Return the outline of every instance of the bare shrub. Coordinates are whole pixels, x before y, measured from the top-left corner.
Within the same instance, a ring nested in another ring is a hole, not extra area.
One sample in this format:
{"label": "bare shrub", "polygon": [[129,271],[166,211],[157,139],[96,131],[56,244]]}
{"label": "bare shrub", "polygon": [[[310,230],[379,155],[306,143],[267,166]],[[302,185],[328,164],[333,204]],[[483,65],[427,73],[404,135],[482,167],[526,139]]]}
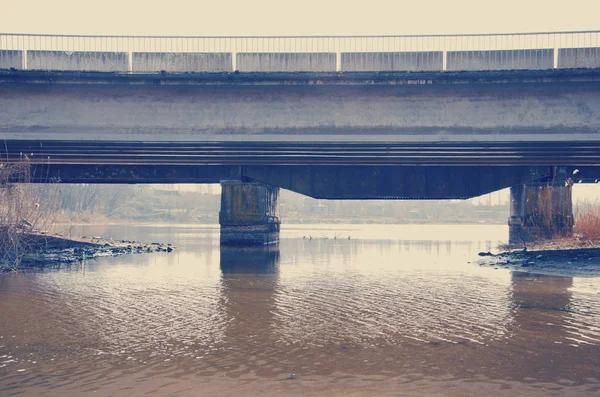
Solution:
{"label": "bare shrub", "polygon": [[574,225],[575,232],[585,239],[594,240],[600,240],[600,202],[596,201],[585,201],[577,204],[575,211],[575,227]]}
{"label": "bare shrub", "polygon": [[0,163],[0,267],[12,269],[17,269],[21,264],[25,256],[43,248],[43,241],[40,237],[42,231],[49,229],[52,225],[60,197],[59,191],[54,186],[44,184],[40,185],[31,183],[30,171],[31,167],[29,160],[25,157],[20,162],[12,163]]}

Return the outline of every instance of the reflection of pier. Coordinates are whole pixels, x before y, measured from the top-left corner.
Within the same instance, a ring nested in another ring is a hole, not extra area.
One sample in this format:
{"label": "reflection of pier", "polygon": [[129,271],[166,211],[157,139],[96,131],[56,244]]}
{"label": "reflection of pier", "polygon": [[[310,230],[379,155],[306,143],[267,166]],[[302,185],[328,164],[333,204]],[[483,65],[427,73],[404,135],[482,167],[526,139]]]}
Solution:
{"label": "reflection of pier", "polygon": [[255,274],[278,275],[279,258],[280,254],[278,246],[256,247],[228,247],[222,246],[220,251],[221,255],[220,265],[223,276],[223,280],[234,278],[242,274]]}
{"label": "reflection of pier", "polygon": [[221,279],[222,309],[226,319],[224,332],[227,345],[231,346],[232,354],[232,360],[222,364],[224,369],[233,375],[250,371],[257,373],[267,370],[270,374],[271,366],[267,364],[270,360],[267,354],[276,342],[274,330],[278,327],[275,323],[276,302],[275,295],[279,281],[279,248],[275,246],[241,248],[221,246],[221,255],[220,266],[222,273]]}
{"label": "reflection of pier", "polygon": [[[266,377],[301,371],[325,373],[334,369],[349,373],[370,371],[355,363],[362,363],[377,355],[378,368],[388,371],[400,371],[396,363],[384,361],[385,357],[400,356],[416,370],[429,374],[431,362],[457,376],[469,378],[473,372],[490,379],[522,381],[526,376],[541,382],[555,383],[561,379],[585,383],[586,378],[593,377],[600,363],[598,346],[581,344],[575,340],[577,335],[589,333],[585,326],[586,317],[578,311],[577,295],[571,292],[572,278],[534,275],[514,272],[509,283],[502,283],[503,288],[487,290],[489,296],[466,311],[455,311],[456,305],[437,303],[430,297],[431,291],[415,295],[404,295],[385,290],[385,283],[376,291],[361,296],[361,291],[370,286],[361,279],[358,283],[334,285],[323,279],[310,279],[307,290],[294,295],[287,285],[290,275],[286,274],[285,285],[280,285],[278,247],[249,249],[221,247],[222,308],[226,318],[224,334],[236,360],[222,364],[229,374],[251,373]],[[329,259],[323,258],[324,251],[331,253],[331,242],[301,240],[296,249],[312,255],[331,270]],[[433,331],[439,330],[442,337],[413,342],[412,338],[421,336],[419,325],[430,324]],[[344,241],[335,246],[341,262],[347,252],[357,250],[358,241]],[[486,318],[485,309],[496,315],[501,308],[514,307],[504,321],[494,322],[492,317]],[[386,353],[382,355],[364,346],[372,343],[386,343]],[[449,333],[472,332],[472,339],[448,340]],[[460,294],[453,296],[447,289],[439,302],[456,302]],[[436,359],[422,361],[406,359],[407,356],[423,357],[424,351]],[[504,289],[509,294],[503,302],[495,293]],[[286,255],[296,252],[284,241]],[[479,323],[471,314],[480,308]],[[426,313],[415,327],[414,317]],[[392,283],[401,290],[403,285],[399,279]],[[425,244],[418,247],[431,252],[429,245]],[[328,351],[327,356],[320,357],[323,347]],[[464,301],[472,301],[464,296],[468,289],[461,292]],[[436,313],[427,312],[435,303]],[[388,302],[378,308],[374,302]],[[314,359],[318,355],[320,364],[315,366]],[[353,360],[344,361],[350,353]],[[342,296],[335,292],[344,291]]]}
{"label": "reflection of pier", "polygon": [[514,338],[530,341],[517,344],[520,348],[525,348],[533,342],[540,346],[552,347],[566,343],[566,328],[568,317],[568,310],[571,303],[571,293],[569,289],[572,285],[573,281],[571,277],[562,277],[532,274],[521,272],[513,272],[511,277],[512,291],[512,299],[514,307],[513,314],[513,325],[512,334]]}
{"label": "reflection of pier", "polygon": [[570,277],[562,277],[513,272],[512,277],[513,300],[515,307],[513,316],[514,324],[508,344],[505,348],[507,358],[506,363],[508,375],[513,375],[520,378],[527,374],[530,378],[551,382],[568,379],[576,384],[587,378],[597,377],[600,363],[600,353],[597,346],[581,344],[581,340],[588,339],[584,335],[590,333],[584,323],[585,318],[581,314],[570,290],[574,280]]}
{"label": "reflection of pier", "polygon": [[569,289],[573,284],[572,277],[566,277],[532,274],[521,272],[513,272],[511,280],[512,288],[512,298],[514,307],[513,314],[514,327],[512,331],[513,337],[530,341],[519,346],[526,348],[528,344],[534,343],[554,350],[564,344],[569,344],[569,333],[572,329],[571,321],[572,307],[572,294]]}
{"label": "reflection of pier", "polygon": [[564,277],[537,275],[519,272],[512,272],[512,280],[513,302],[519,308],[521,312],[530,309],[539,309],[537,311],[561,313],[569,306],[571,299],[571,294],[569,290],[573,283],[572,277]]}

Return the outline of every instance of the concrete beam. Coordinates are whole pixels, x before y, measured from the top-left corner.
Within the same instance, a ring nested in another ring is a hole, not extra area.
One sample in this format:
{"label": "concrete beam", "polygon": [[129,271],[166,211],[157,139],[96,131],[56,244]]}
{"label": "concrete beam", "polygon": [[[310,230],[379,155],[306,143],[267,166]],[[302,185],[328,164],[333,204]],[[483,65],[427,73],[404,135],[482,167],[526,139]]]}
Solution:
{"label": "concrete beam", "polygon": [[559,49],[558,58],[558,68],[600,68],[600,48],[596,47],[594,48],[563,48]]}
{"label": "concrete beam", "polygon": [[440,51],[433,51],[429,52],[367,52],[341,53],[341,70],[347,72],[378,71],[434,71],[443,69],[443,53]]}
{"label": "concrete beam", "polygon": [[241,72],[331,72],[336,71],[336,53],[238,53],[236,56],[236,69]]}
{"label": "concrete beam", "polygon": [[0,50],[0,69],[9,69],[13,68],[18,69],[23,69],[23,52],[18,50]]}
{"label": "concrete beam", "polygon": [[229,85],[169,85],[159,80],[146,84],[120,84],[122,78],[113,76],[102,84],[57,84],[1,83],[0,95],[0,134],[4,139],[130,141],[258,141],[429,142],[490,142],[598,141],[600,127],[600,114],[593,109],[600,109],[600,81],[591,74],[587,79],[579,81],[537,81],[514,84],[508,79],[503,82],[486,83],[416,84],[393,83],[378,85],[367,84],[263,83],[242,82]]}
{"label": "concrete beam", "polygon": [[554,49],[522,49],[520,50],[459,51],[451,51],[447,52],[447,61],[446,66],[447,70],[462,70],[466,71],[475,70],[510,70],[525,69],[529,70],[544,69],[552,69],[554,66]]}
{"label": "concrete beam", "polygon": [[82,71],[127,72],[129,68],[128,61],[128,54],[124,52],[108,52],[76,51],[72,52],[62,51],[36,51],[27,51],[27,65],[29,70],[48,70],[71,71]]}
{"label": "concrete beam", "polygon": [[133,72],[151,72],[153,73],[162,71],[171,72],[232,72],[232,53],[185,53],[163,52],[134,52],[132,55],[132,68]]}

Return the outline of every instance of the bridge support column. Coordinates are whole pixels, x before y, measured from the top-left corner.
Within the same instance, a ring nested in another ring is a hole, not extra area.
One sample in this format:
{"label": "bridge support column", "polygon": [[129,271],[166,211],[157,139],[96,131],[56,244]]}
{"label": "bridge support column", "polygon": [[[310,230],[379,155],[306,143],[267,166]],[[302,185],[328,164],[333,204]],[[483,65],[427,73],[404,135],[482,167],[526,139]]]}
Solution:
{"label": "bridge support column", "polygon": [[279,188],[256,182],[225,181],[221,183],[222,190],[221,197],[221,210],[219,215],[220,227],[220,244],[226,246],[251,246],[273,244],[279,241],[280,224],[279,211]]}
{"label": "bridge support column", "polygon": [[572,237],[573,229],[572,186],[544,183],[535,183],[526,185],[519,185],[511,187],[511,199],[509,225],[509,243],[514,244],[558,237]]}

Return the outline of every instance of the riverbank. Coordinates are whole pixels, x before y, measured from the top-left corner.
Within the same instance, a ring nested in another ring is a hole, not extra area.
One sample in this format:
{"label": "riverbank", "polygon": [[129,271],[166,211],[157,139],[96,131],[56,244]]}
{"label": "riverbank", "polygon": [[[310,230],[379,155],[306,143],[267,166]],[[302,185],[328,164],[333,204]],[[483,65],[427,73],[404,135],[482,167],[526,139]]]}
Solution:
{"label": "riverbank", "polygon": [[482,258],[476,262],[481,266],[490,266],[532,273],[572,277],[576,276],[585,277],[600,277],[600,242],[575,238],[570,239],[562,239],[533,243],[526,246],[500,246],[500,252],[496,254],[489,252],[478,253]]}
{"label": "riverbank", "polygon": [[12,266],[0,264],[0,272],[19,270],[26,268],[40,268],[56,266],[60,264],[70,264],[101,257],[158,252],[171,252],[175,249],[172,245],[154,242],[150,243],[143,243],[138,241],[106,239],[97,236],[76,238],[63,236],[58,234],[36,233],[28,233],[21,236],[26,241],[31,253],[24,256],[19,266]]}

